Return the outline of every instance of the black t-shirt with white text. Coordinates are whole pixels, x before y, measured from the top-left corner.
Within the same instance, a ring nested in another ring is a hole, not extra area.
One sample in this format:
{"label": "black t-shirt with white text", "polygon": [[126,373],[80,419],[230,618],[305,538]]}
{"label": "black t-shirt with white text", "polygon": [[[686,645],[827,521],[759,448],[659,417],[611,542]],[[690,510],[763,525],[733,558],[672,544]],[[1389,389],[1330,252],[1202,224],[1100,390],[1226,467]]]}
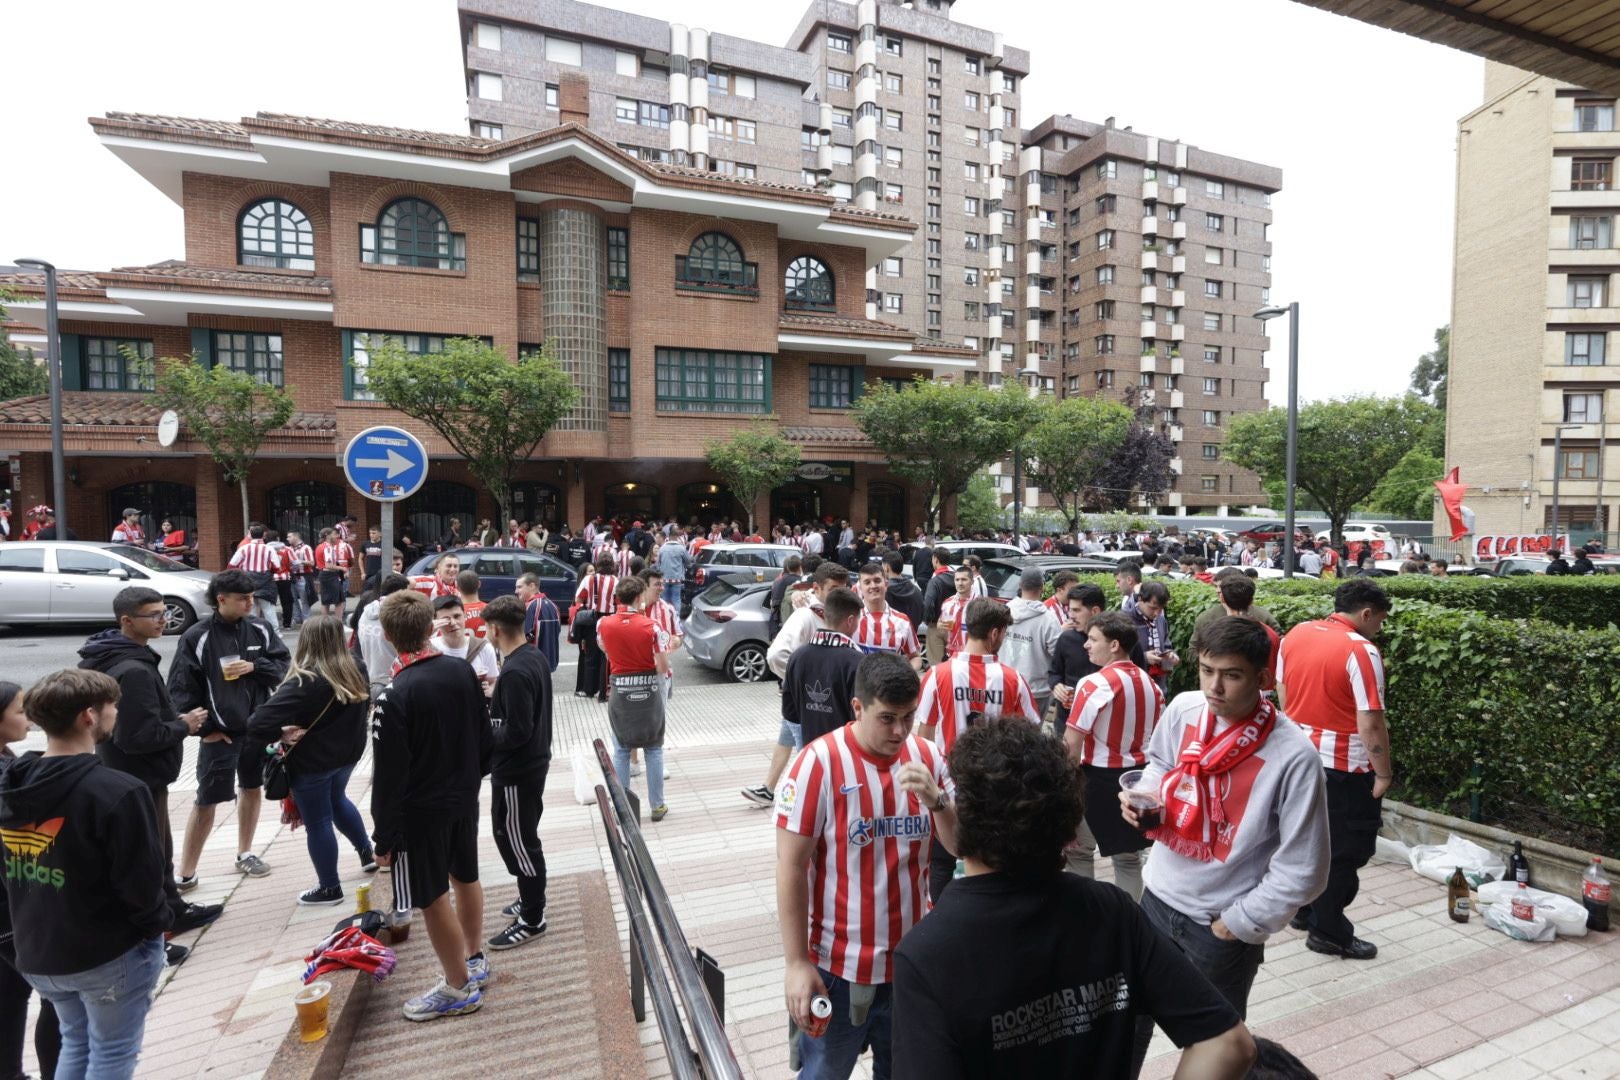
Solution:
{"label": "black t-shirt with white text", "polygon": [[1218,1036],[1240,1023],[1234,1010],[1174,945],[1160,935],[1126,893],[1110,885],[1056,871],[1036,882],[994,873],[957,878],[931,913],[908,932],[895,954],[892,1052],[895,1080],[997,1077],[1129,1077],[1135,1025],[1138,1016],[1150,1016],[1180,1048]]}

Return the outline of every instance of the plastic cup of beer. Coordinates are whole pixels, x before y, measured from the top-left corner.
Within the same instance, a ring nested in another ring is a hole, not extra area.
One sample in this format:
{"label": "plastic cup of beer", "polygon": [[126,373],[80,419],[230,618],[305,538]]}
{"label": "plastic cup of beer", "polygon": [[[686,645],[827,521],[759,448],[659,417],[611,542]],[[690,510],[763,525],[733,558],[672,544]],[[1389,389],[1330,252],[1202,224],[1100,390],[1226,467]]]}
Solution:
{"label": "plastic cup of beer", "polygon": [[1137,828],[1144,832],[1160,827],[1162,823],[1162,806],[1157,788],[1151,784],[1144,784],[1145,770],[1130,770],[1120,775],[1120,787],[1126,792],[1128,801],[1138,820]]}
{"label": "plastic cup of beer", "polygon": [[222,676],[225,681],[234,681],[238,676],[231,671],[232,666],[242,659],[239,655],[226,655],[219,658],[219,663],[222,670]]}
{"label": "plastic cup of beer", "polygon": [[294,1000],[302,1043],[315,1042],[328,1034],[328,1010],[332,983],[325,981],[317,981],[300,988]]}

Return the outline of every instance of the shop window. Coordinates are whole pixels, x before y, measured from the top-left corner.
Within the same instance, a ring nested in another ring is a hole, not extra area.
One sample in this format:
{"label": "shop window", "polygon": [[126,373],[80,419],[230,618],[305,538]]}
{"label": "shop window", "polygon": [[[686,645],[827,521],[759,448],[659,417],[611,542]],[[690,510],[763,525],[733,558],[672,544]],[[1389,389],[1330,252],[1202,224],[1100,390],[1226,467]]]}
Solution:
{"label": "shop window", "polygon": [[[300,481],[271,488],[267,494],[267,523],[284,537],[290,531],[298,531],[304,540],[313,547],[318,542],[320,529],[335,526],[347,513],[347,487],[319,481]],[[188,533],[193,543],[197,539],[194,533]]]}

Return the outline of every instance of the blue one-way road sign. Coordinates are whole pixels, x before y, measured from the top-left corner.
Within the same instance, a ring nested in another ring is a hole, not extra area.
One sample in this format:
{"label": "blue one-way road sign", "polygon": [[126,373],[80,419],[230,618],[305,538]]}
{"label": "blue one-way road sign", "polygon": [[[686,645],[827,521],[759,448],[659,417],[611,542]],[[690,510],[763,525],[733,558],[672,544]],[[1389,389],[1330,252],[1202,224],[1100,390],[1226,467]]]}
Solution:
{"label": "blue one-way road sign", "polygon": [[407,498],[421,487],[427,477],[428,459],[424,445],[417,437],[402,429],[386,426],[378,426],[363,430],[350,441],[343,455],[343,467],[350,484],[363,495],[380,502],[394,502]]}

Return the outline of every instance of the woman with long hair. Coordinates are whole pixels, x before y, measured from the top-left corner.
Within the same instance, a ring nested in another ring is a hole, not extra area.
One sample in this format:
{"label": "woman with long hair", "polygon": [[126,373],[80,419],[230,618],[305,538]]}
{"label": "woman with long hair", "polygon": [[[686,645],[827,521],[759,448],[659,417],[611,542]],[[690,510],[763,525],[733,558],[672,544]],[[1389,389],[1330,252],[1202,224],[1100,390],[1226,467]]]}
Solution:
{"label": "woman with long hair", "polygon": [[365,823],[345,792],[347,783],[366,746],[369,685],[344,643],[343,625],[337,617],[323,615],[307,619],[299,635],[293,661],[281,686],[249,719],[250,734],[267,742],[282,741],[291,793],[305,826],[307,848],[319,880],[297,898],[303,905],[336,905],[345,899],[338,870],[338,850],[334,826],[356,850],[363,870],[371,874],[378,869]]}
{"label": "woman with long hair", "polygon": [[[29,998],[33,988],[15,967],[16,955],[6,893],[0,888],[0,965],[0,1074],[7,1079],[25,1076],[23,1060]],[[9,745],[22,741],[28,733],[28,722],[23,710],[24,692],[18,684],[0,680],[0,763],[16,758]],[[57,1014],[52,1003],[42,997],[35,1028],[34,1043],[41,1075],[48,1078],[54,1074],[61,1044]]]}

